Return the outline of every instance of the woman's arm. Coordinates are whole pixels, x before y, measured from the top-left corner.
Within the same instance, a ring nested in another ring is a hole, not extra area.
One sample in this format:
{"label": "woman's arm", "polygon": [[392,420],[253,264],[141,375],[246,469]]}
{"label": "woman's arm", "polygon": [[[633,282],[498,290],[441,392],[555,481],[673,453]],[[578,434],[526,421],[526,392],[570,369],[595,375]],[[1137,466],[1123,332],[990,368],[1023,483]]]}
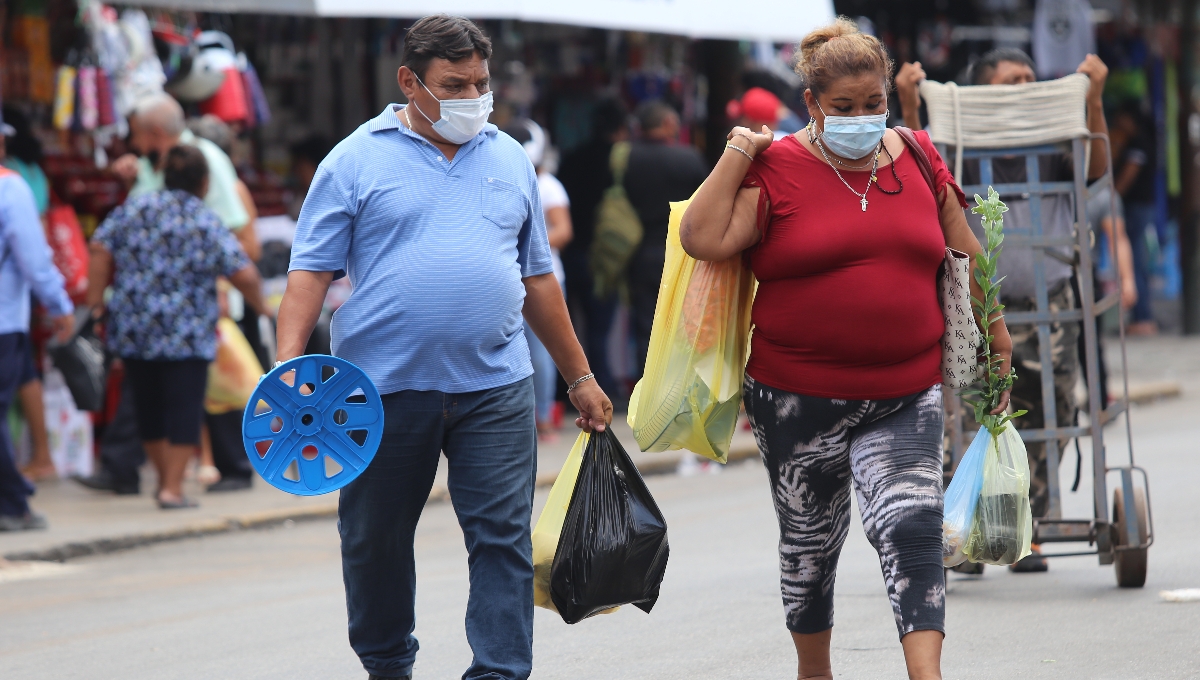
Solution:
{"label": "woman's arm", "polygon": [[[941,206],[940,219],[947,247],[960,251],[970,256],[973,262],[982,252],[982,247],[968,225],[964,212],[953,191],[944,186],[939,198]],[[990,321],[989,332],[993,337],[990,350],[1003,358],[1001,373],[1006,375],[1010,369],[1013,346],[1012,341],[1001,313],[997,313]],[[972,298],[979,300],[983,298],[982,290],[975,278],[973,265],[970,288]],[[1009,407],[1010,391],[1006,391],[1001,397],[999,404],[991,413],[996,416]],[[982,319],[976,314],[976,322],[983,329]]]}
{"label": "woman's arm", "polygon": [[[1130,309],[1136,304],[1139,293],[1137,289],[1135,278],[1131,244],[1126,234],[1124,220],[1119,218],[1116,221],[1116,259],[1121,299],[1121,305],[1123,309]],[[1113,221],[1111,216],[1101,220],[1101,228],[1111,244],[1113,242]]]}
{"label": "woman's arm", "polygon": [[681,244],[686,252],[695,259],[709,261],[726,260],[758,242],[760,235],[758,228],[758,203],[760,189],[740,187],[751,164],[751,158],[766,149],[774,139],[770,131],[765,125],[759,135],[743,127],[735,127],[727,137],[729,143],[741,150],[725,149],[712,172],[700,187],[684,215],[680,231]]}
{"label": "woman's arm", "polygon": [[251,194],[244,182],[239,179],[236,184],[238,196],[249,218],[245,225],[235,233],[245,252],[252,262],[258,262],[261,258],[261,245],[258,240],[254,226],[258,213]]}
{"label": "woman's arm", "polygon": [[560,249],[566,246],[573,239],[573,227],[568,206],[556,206],[545,211],[548,241],[551,248]]}

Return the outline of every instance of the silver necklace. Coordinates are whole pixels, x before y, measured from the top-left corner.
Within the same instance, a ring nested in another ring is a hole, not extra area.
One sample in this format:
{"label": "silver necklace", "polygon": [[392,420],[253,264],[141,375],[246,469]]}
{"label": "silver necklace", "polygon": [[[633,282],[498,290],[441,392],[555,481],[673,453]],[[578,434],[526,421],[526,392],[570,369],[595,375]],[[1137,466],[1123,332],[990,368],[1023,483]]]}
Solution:
{"label": "silver necklace", "polygon": [[854,195],[860,199],[861,208],[864,213],[867,210],[868,204],[867,194],[871,186],[876,180],[876,174],[879,154],[877,152],[872,163],[871,174],[866,187],[861,194],[852,188],[848,182],[846,181],[832,161],[823,146],[818,140],[816,145],[831,168],[834,169],[835,173],[839,179]]}

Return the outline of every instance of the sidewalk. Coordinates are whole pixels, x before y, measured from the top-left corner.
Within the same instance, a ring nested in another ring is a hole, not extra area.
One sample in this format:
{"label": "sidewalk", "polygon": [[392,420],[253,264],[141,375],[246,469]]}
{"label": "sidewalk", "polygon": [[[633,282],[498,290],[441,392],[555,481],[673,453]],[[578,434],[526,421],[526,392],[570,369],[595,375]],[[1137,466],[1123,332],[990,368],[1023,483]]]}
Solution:
{"label": "sidewalk", "polygon": [[[152,473],[144,475],[142,496],[117,496],[90,491],[67,479],[42,484],[31,502],[34,508],[48,517],[49,530],[0,534],[0,557],[11,560],[65,560],[84,555],[110,552],[147,544],[313,518],[336,516],[337,494],[314,497],[296,497],[277,490],[258,479],[250,491],[205,495],[193,481],[185,489],[202,503],[198,510],[159,511],[148,493],[154,488]],[[1200,338],[1168,337],[1130,339],[1128,344],[1130,392],[1134,402],[1152,407],[1154,400],[1200,390]],[[614,430],[643,474],[674,473],[681,452],[640,453],[622,413],[614,422]],[[556,442],[540,444],[538,454],[538,486],[551,486],[575,439],[569,422]],[[758,456],[752,435],[739,427],[731,447],[730,462]],[[429,501],[439,502],[447,499],[444,464],[439,472]],[[1110,366],[1120,367],[1119,344],[1110,340],[1105,354]],[[1120,394],[1119,373],[1113,372],[1110,384],[1113,395]]]}
{"label": "sidewalk", "polygon": [[[65,560],[89,554],[105,553],[159,542],[240,530],[311,518],[337,516],[337,493],[314,497],[299,497],[282,492],[256,478],[253,488],[247,491],[207,494],[192,480],[185,484],[185,492],[199,500],[201,507],[194,510],[160,511],[152,501],[153,472],[144,470],[141,496],[120,496],[92,491],[68,479],[42,483],[30,503],[36,511],[48,516],[49,530],[0,534],[0,558],[11,560]],[[643,474],[674,473],[681,452],[640,453],[622,413],[614,420],[613,429]],[[575,440],[575,427],[567,422],[558,441],[538,445],[538,486],[552,485]],[[752,435],[739,427],[731,447],[730,462],[758,455]],[[429,502],[448,500],[443,457]]]}

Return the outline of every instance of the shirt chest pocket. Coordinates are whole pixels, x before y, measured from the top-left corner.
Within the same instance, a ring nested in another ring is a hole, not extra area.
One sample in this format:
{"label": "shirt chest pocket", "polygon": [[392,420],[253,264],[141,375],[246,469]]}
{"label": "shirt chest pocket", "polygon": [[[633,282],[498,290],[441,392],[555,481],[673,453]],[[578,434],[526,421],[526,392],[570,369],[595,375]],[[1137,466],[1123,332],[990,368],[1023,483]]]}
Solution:
{"label": "shirt chest pocket", "polygon": [[485,177],[482,181],[482,202],[483,216],[503,229],[511,229],[517,232],[523,226],[529,214],[529,201],[519,187],[512,183],[493,177]]}

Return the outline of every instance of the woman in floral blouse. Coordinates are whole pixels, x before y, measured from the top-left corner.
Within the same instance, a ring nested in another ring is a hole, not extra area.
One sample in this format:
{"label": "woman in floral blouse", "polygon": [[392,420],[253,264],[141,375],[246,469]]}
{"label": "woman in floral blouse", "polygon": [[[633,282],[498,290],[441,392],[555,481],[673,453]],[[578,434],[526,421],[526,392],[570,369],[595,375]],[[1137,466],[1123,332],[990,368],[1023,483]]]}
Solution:
{"label": "woman in floral blouse", "polygon": [[165,189],[135,197],[115,209],[95,232],[90,245],[91,263],[88,302],[97,317],[104,311],[104,290],[111,283],[107,335],[109,348],[124,361],[128,386],[134,390],[140,436],[159,477],[158,505],[163,509],[196,507],[196,502],[183,496],[182,481],[188,459],[199,444],[208,364],[216,357],[217,277],[226,276],[243,293],[249,306],[264,314],[259,274],[234,236],[202,201],[208,189],[208,168],[203,155],[194,147],[183,145],[171,148],[165,164]]}

